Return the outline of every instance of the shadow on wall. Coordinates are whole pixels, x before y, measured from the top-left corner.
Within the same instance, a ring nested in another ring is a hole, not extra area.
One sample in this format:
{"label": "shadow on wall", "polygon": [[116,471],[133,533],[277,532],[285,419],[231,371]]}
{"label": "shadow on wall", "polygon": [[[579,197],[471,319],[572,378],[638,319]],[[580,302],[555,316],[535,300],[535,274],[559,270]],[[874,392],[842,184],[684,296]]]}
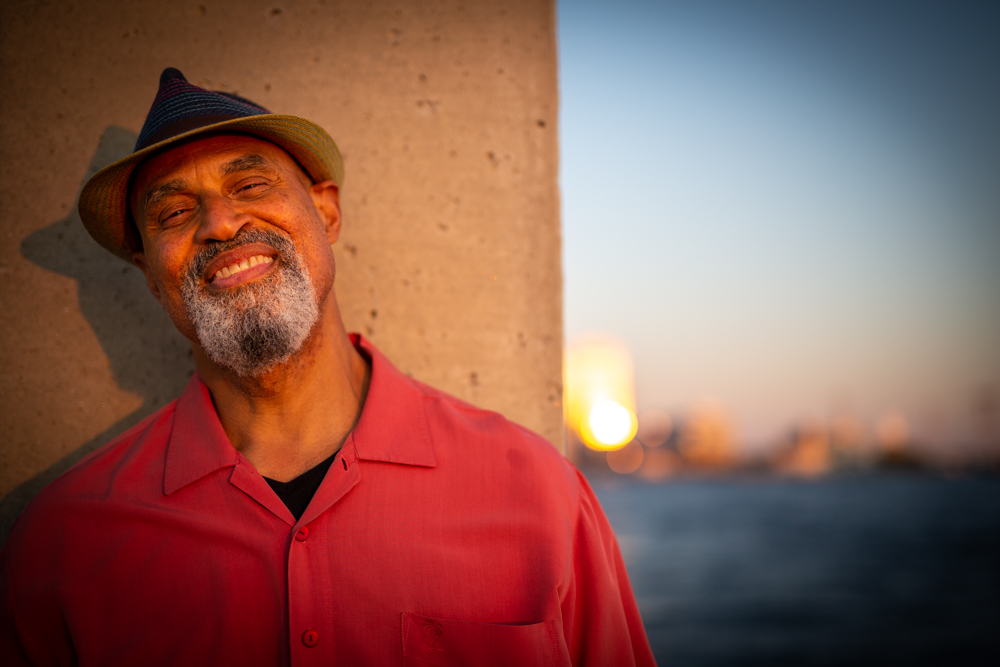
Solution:
{"label": "shadow on wall", "polygon": [[[113,377],[120,389],[140,396],[143,400],[141,407],[33,478],[19,485],[0,501],[0,543],[4,542],[13,524],[31,499],[46,485],[68,469],[82,457],[126,430],[180,394],[194,370],[189,342],[178,333],[164,311],[149,292],[141,272],[104,250],[87,233],[75,208],[70,215],[29,235],[21,243],[21,253],[26,259],[43,268],[76,280],[80,308],[109,360]],[[81,186],[99,169],[131,153],[136,139],[135,133],[111,125],[104,132]]]}

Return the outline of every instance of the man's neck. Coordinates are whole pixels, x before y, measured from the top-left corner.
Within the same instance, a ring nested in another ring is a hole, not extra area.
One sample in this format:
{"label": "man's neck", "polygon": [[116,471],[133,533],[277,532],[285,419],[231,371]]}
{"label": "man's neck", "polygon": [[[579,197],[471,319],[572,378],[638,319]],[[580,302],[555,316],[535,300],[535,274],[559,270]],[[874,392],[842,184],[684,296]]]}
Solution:
{"label": "man's neck", "polygon": [[354,347],[343,326],[335,300],[331,293],[321,318],[301,350],[285,363],[257,378],[240,378],[211,361],[197,344],[193,346],[197,371],[211,393],[219,419],[233,446],[245,456],[263,476],[279,481],[291,480],[321,462],[339,449],[361,414],[370,378],[370,364]]}

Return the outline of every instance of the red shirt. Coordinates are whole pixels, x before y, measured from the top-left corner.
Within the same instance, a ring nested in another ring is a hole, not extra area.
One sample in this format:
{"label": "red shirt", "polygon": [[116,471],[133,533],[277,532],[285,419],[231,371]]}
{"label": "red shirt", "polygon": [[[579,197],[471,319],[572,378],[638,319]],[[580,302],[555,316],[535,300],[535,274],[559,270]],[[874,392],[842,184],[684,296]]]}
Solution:
{"label": "red shirt", "polygon": [[17,523],[1,556],[0,656],[46,665],[586,665],[619,666],[654,663],[614,535],[587,481],[544,439],[494,413],[478,409],[403,376],[369,342],[355,340],[372,361],[371,384],[363,412],[301,519],[297,522],[253,466],[228,442],[206,387],[196,375],[180,398],[77,464],[38,495]]}

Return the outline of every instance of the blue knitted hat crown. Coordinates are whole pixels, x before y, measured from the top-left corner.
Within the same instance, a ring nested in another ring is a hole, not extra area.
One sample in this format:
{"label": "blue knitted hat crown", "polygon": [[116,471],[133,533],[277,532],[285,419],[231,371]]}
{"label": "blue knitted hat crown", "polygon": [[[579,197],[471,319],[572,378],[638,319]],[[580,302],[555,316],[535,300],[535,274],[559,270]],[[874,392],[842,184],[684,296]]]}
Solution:
{"label": "blue knitted hat crown", "polygon": [[159,88],[138,138],[134,151],[138,151],[166,139],[203,126],[236,118],[258,115],[269,114],[268,110],[242,97],[220,91],[211,91],[190,84],[179,70],[167,67],[161,74]]}

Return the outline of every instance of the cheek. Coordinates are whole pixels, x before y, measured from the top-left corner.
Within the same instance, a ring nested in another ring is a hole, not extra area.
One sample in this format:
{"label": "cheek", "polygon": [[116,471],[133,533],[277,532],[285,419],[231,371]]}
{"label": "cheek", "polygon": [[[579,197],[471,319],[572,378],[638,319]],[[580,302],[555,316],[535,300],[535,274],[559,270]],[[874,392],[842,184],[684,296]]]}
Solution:
{"label": "cheek", "polygon": [[324,303],[333,289],[336,275],[336,262],[328,242],[317,248],[314,244],[309,250],[308,254],[303,253],[303,259],[306,263],[312,284],[316,291],[316,296],[320,303]]}
{"label": "cheek", "polygon": [[154,278],[158,286],[163,297],[170,298],[175,293],[179,295],[180,289],[185,271],[185,266],[184,262],[177,260],[172,253],[166,252],[161,252],[155,259],[155,269]]}
{"label": "cheek", "polygon": [[303,225],[299,226],[298,230],[288,230],[298,247],[300,253],[308,264],[309,271],[317,288],[322,290],[324,296],[333,282],[336,274],[336,265],[331,243],[326,233],[326,229],[315,208],[311,206],[305,209],[301,209],[294,211],[298,218],[290,218],[304,221]]}
{"label": "cheek", "polygon": [[320,298],[324,300],[333,287],[336,275],[336,262],[333,254],[328,244],[323,248],[319,248],[317,254],[317,260],[310,267],[310,271],[312,280]]}
{"label": "cheek", "polygon": [[153,271],[153,279],[159,290],[161,304],[180,333],[192,341],[196,341],[196,335],[184,302],[181,289],[188,264],[184,260],[184,255],[168,244],[161,244],[156,255],[151,263],[151,267]]}

